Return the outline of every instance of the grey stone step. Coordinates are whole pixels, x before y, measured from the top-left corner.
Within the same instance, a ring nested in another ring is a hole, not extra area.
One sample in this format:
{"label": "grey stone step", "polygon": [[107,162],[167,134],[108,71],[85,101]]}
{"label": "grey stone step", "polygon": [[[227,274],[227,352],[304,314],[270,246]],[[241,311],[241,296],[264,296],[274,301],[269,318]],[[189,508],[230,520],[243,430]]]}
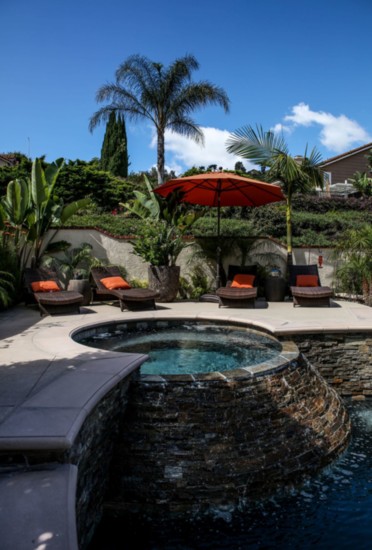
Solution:
{"label": "grey stone step", "polygon": [[77,473],[77,467],[69,464],[50,464],[25,471],[16,471],[0,474],[0,550],[28,550],[46,548],[50,550],[78,550],[76,527],[75,502]]}

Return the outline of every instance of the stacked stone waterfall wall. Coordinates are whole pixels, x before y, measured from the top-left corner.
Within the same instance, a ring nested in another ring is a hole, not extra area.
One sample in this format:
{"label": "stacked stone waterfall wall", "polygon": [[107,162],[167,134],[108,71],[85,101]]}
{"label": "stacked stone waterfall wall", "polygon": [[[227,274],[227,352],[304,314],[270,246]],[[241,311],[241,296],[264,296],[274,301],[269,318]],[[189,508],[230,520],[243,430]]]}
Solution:
{"label": "stacked stone waterfall wall", "polygon": [[341,396],[357,399],[363,399],[367,397],[372,397],[372,331],[361,333],[341,333],[302,335],[291,335],[291,340],[295,342],[300,350],[317,369],[330,385],[334,387]]}
{"label": "stacked stone waterfall wall", "polygon": [[138,511],[153,518],[191,517],[240,509],[256,496],[269,492],[280,483],[291,481],[328,463],[346,447],[350,432],[350,426],[347,413],[339,396],[304,358],[300,357],[298,361],[293,361],[280,372],[259,377],[241,375],[241,370],[200,376],[193,382],[178,376],[145,378],[134,383],[130,390],[129,404],[122,428],[121,438],[115,454],[108,507],[118,513]]}
{"label": "stacked stone waterfall wall", "polygon": [[328,462],[346,446],[351,430],[341,396],[359,398],[372,397],[372,331],[358,333],[304,334],[290,336],[306,357],[275,374],[258,377],[236,377],[233,370],[228,377],[218,373],[201,376],[190,385],[190,377],[168,377],[143,384],[137,372],[109,393],[86,420],[71,450],[63,459],[78,465],[77,511],[80,548],[85,549],[101,517],[103,504],[116,515],[146,511],[151,514],[194,515],[214,509],[230,510],[243,505],[247,500],[285,480],[290,481],[305,471],[310,472]]}
{"label": "stacked stone waterfall wall", "polygon": [[104,501],[107,489],[115,442],[120,430],[128,401],[128,390],[131,380],[139,375],[135,372],[123,381],[106,395],[85,421],[72,448],[66,452],[63,461],[78,465],[78,482],[76,500],[77,529],[80,550],[87,548],[102,517]]}

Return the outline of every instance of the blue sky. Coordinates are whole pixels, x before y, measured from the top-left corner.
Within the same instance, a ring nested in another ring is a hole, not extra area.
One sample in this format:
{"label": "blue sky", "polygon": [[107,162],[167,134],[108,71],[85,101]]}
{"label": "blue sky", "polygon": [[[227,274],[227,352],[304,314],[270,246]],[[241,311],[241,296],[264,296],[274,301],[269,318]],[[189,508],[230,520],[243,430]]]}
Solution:
{"label": "blue sky", "polygon": [[[325,159],[372,141],[372,83],[370,33],[372,21],[372,3],[368,0],[192,0],[182,2],[171,0],[144,0],[140,2],[115,0],[0,0],[0,46],[1,56],[0,115],[0,153],[19,151],[34,158],[43,155],[51,162],[59,157],[88,160],[99,157],[105,128],[101,126],[91,134],[88,129],[89,118],[99,107],[95,100],[96,91],[104,83],[113,81],[115,70],[131,54],[140,54],[166,65],[186,54],[193,54],[200,63],[200,69],[194,72],[194,81],[206,79],[226,90],[231,102],[230,114],[217,107],[211,107],[195,112],[194,119],[204,130],[205,148],[174,134],[166,135],[166,165],[179,173],[192,166],[215,164],[232,169],[237,159],[226,152],[225,143],[229,133],[243,126],[261,124],[265,130],[272,129],[283,132],[292,154],[302,154],[307,144],[311,148],[316,146]],[[147,122],[133,124],[128,122],[127,129],[131,171],[147,170],[157,162],[153,130]]]}

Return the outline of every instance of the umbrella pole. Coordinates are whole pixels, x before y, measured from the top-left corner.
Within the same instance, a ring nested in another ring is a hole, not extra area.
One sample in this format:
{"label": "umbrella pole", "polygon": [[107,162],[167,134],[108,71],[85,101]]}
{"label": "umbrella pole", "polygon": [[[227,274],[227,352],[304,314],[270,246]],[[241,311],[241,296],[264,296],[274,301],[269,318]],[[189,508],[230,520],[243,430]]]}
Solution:
{"label": "umbrella pole", "polygon": [[220,239],[220,193],[218,193],[217,215],[217,239],[216,260],[217,263],[216,268],[216,289],[217,289],[221,286],[220,273],[220,260],[221,256]]}

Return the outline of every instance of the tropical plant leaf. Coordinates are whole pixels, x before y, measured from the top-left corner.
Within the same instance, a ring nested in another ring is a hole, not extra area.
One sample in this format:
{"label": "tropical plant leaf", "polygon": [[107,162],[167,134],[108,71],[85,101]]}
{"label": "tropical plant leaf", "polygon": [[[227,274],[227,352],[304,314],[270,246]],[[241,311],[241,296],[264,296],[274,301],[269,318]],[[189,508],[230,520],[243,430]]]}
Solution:
{"label": "tropical plant leaf", "polygon": [[87,206],[91,203],[89,198],[84,198],[86,199],[81,199],[64,206],[61,212],[60,217],[60,221],[62,224],[64,223],[78,211],[78,210]]}
{"label": "tropical plant leaf", "polygon": [[71,243],[70,243],[66,241],[62,240],[60,241],[55,241],[48,243],[48,246],[44,249],[44,254],[51,254],[61,252],[68,250],[71,246]]}
{"label": "tropical plant leaf", "polygon": [[31,196],[36,208],[40,208],[43,202],[45,202],[48,198],[48,187],[44,172],[42,168],[41,160],[36,158],[32,165],[31,180]]}

